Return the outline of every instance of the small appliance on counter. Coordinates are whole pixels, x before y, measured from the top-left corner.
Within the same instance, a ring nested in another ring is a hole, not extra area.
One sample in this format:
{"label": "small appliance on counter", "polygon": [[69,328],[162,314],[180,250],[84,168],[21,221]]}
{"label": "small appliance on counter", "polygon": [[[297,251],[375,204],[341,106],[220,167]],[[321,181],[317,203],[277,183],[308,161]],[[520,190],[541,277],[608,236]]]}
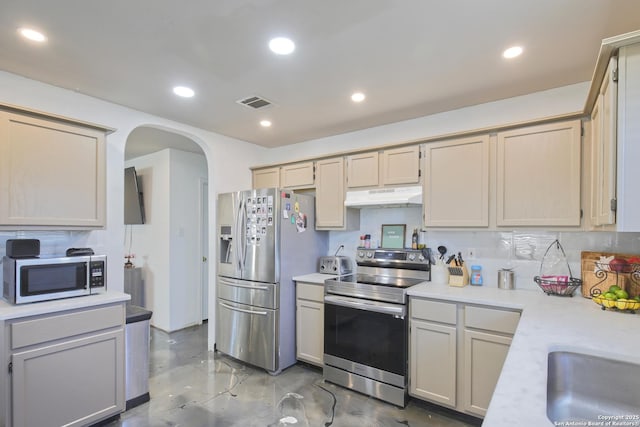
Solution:
{"label": "small appliance on counter", "polygon": [[19,304],[51,300],[102,293],[106,292],[106,255],[88,255],[87,248],[71,248],[68,256],[34,257],[3,257],[3,298],[13,304]]}
{"label": "small appliance on counter", "polygon": [[351,274],[353,271],[353,263],[351,258],[347,256],[338,256],[339,251],[345,247],[341,244],[333,256],[323,256],[319,258],[318,272],[321,273],[339,275]]}

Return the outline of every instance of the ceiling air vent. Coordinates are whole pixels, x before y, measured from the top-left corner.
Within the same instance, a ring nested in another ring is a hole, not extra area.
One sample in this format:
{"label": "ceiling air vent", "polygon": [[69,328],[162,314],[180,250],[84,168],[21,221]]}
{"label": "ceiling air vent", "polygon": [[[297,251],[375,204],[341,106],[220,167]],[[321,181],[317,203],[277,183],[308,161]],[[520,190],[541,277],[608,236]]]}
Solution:
{"label": "ceiling air vent", "polygon": [[240,104],[255,109],[259,109],[267,107],[273,104],[271,102],[263,98],[256,96],[252,96],[236,101]]}

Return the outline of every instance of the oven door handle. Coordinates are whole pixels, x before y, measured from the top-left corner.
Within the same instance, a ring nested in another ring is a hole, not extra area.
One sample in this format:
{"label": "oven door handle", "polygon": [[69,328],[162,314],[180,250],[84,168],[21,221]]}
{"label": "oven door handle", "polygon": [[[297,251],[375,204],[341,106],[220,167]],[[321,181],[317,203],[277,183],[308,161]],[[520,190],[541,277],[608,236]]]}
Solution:
{"label": "oven door handle", "polygon": [[359,309],[392,315],[398,318],[404,318],[406,314],[406,307],[401,305],[386,304],[379,302],[365,300],[361,300],[345,297],[330,295],[325,295],[324,299],[325,303],[346,307]]}

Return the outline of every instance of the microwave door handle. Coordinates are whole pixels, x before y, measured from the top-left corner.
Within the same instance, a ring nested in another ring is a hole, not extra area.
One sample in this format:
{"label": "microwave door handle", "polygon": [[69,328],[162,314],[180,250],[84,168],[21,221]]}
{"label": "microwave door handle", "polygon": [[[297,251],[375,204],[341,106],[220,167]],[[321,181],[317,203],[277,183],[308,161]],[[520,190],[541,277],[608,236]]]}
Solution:
{"label": "microwave door handle", "polygon": [[220,305],[230,310],[254,315],[253,314],[257,315],[266,316],[268,313],[264,311],[259,311],[249,310],[231,306],[222,302],[219,302]]}
{"label": "microwave door handle", "polygon": [[349,298],[343,298],[338,296],[326,295],[323,302],[339,306],[358,309],[386,314],[404,318],[406,314],[405,306],[389,305],[382,303],[376,303],[372,302],[370,303]]}

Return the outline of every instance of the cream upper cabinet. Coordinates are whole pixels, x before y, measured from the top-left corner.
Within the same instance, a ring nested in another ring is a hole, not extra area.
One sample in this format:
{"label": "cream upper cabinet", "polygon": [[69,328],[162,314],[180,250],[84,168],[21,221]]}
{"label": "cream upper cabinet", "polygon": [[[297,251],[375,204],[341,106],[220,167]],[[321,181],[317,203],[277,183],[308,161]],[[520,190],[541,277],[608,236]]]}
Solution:
{"label": "cream upper cabinet", "polygon": [[378,152],[368,152],[347,156],[347,185],[349,188],[368,187],[374,187],[379,185],[379,156]]}
{"label": "cream upper cabinet", "polygon": [[280,168],[280,186],[286,188],[313,188],[315,184],[315,172],[314,161],[309,162],[290,164],[285,165]]}
{"label": "cream upper cabinet", "polygon": [[0,227],[5,229],[16,228],[49,228],[53,229],[98,228],[105,226],[105,190],[106,184],[105,131],[86,127],[44,117],[37,117],[0,110]]}
{"label": "cream upper cabinet", "polygon": [[414,145],[406,147],[361,153],[347,156],[347,188],[373,187],[412,184],[420,183],[420,145]]}
{"label": "cream upper cabinet", "polygon": [[592,225],[598,226],[615,224],[616,192],[616,156],[617,86],[615,76],[617,72],[617,57],[611,59],[599,92],[596,104],[591,114],[591,213]]}
{"label": "cream upper cabinet", "polygon": [[254,189],[263,188],[274,188],[280,187],[280,167],[269,168],[257,169],[253,170],[252,175],[252,185]]}
{"label": "cream upper cabinet", "polygon": [[341,156],[334,158],[316,161],[316,228],[334,228],[339,229],[345,227],[345,219],[346,215],[344,203],[344,193],[345,189],[344,178],[344,160]]}
{"label": "cream upper cabinet", "polygon": [[382,185],[417,184],[420,180],[420,145],[414,145],[395,149],[384,150],[381,155],[381,160],[380,164]]}
{"label": "cream upper cabinet", "polygon": [[579,226],[581,218],[581,125],[579,120],[556,123],[528,127],[497,133],[497,203],[496,222],[498,226]]}
{"label": "cream upper cabinet", "polygon": [[489,223],[489,136],[484,134],[479,136],[425,144],[425,170],[423,202],[424,216],[424,225],[431,227],[487,227]]}

